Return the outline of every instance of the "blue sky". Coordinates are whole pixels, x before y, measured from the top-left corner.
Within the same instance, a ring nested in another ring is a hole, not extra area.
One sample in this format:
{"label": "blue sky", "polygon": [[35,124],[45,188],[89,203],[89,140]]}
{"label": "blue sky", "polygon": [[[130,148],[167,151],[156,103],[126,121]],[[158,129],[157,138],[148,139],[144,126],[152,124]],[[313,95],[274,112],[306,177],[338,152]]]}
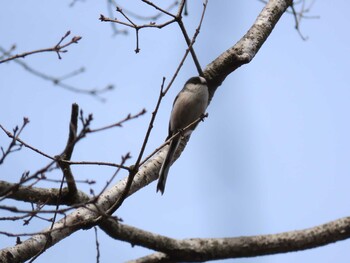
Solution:
{"label": "blue sky", "polygon": [[[301,31],[309,40],[303,41],[294,29],[294,18],[288,14],[284,15],[253,61],[232,73],[217,91],[208,109],[209,117],[198,126],[181,158],[172,166],[164,196],[155,193],[156,186],[154,182],[128,199],[116,214],[127,224],[175,238],[204,237],[223,237],[268,234],[307,228],[350,215],[350,209],[345,200],[349,200],[350,149],[349,98],[348,72],[350,67],[349,56],[348,12],[350,3],[344,0],[334,0],[331,5],[325,1],[315,1],[310,14],[321,18],[302,20]],[[119,128],[91,135],[79,144],[73,156],[73,160],[90,160],[119,162],[120,156],[130,151],[136,159],[155,104],[163,75],[170,80],[187,46],[175,24],[163,30],[146,29],[140,31],[141,53],[135,54],[135,33],[130,30],[127,36],[119,35],[113,38],[110,25],[98,20],[100,14],[108,15],[105,2],[81,1],[72,8],[67,7],[70,2],[22,1],[4,1],[0,24],[1,46],[7,48],[16,43],[18,53],[53,46],[67,30],[83,37],[79,44],[71,46],[60,61],[54,53],[38,54],[23,59],[33,67],[51,75],[62,76],[84,65],[86,72],[66,82],[80,87],[92,88],[115,84],[116,90],[106,95],[107,102],[102,103],[91,97],[68,92],[30,74],[13,62],[0,65],[0,123],[9,129],[20,123],[25,115],[32,121],[22,134],[23,140],[51,155],[59,154],[65,146],[71,104],[76,101],[86,114],[94,113],[93,127],[98,127],[115,122],[144,108],[148,111],[146,115]],[[195,49],[203,67],[239,40],[252,24],[264,5],[258,1],[222,1],[209,2],[206,16]],[[61,262],[64,255],[66,262],[95,262],[94,231],[80,231],[48,250],[37,262]],[[349,240],[330,245],[307,251],[239,260],[243,262],[273,263],[278,262],[349,262]],[[162,104],[146,152],[150,152],[162,143],[167,134],[168,120],[173,100],[185,81],[197,72],[189,58]],[[1,169],[1,179],[15,182],[25,170],[35,171],[49,161],[28,150],[23,150],[8,157]],[[103,232],[99,230],[101,262],[120,262],[149,254],[150,251],[108,238]],[[94,187],[97,193],[113,173],[112,168],[90,167],[73,167],[76,179],[93,179],[99,182]],[[199,19],[201,3],[189,5],[190,16],[183,20],[191,33],[196,27]],[[27,227],[2,222],[7,229],[20,232],[38,231],[47,226],[38,221]],[[128,1],[123,7],[147,14],[154,14],[153,10],[135,1]],[[0,236],[1,247],[12,245],[16,241]],[[0,134],[0,146],[6,146],[9,142],[4,134]],[[87,192],[91,186],[81,185],[81,189]]]}

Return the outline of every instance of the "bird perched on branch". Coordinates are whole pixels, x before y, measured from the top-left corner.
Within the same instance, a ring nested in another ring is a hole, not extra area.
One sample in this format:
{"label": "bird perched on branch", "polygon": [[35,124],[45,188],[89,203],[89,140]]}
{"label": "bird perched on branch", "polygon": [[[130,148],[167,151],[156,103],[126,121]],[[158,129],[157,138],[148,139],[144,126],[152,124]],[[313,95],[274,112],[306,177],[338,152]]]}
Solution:
{"label": "bird perched on branch", "polygon": [[179,145],[182,136],[189,136],[199,122],[186,129],[185,128],[200,118],[204,113],[208,105],[209,92],[206,80],[202,76],[197,76],[189,79],[177,96],[174,101],[169,123],[169,132],[166,141],[176,134],[177,134],[171,141],[167,152],[159,173],[159,178],[157,186],[157,192],[160,191],[163,195],[169,169],[173,161],[174,155]]}

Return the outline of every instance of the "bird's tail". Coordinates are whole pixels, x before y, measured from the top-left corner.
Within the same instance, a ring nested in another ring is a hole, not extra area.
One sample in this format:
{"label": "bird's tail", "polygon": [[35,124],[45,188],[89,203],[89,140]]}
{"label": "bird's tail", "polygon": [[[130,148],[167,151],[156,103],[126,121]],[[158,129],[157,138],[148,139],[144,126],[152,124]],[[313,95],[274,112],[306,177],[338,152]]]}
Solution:
{"label": "bird's tail", "polygon": [[169,170],[172,160],[180,141],[180,136],[176,136],[170,143],[170,145],[167,153],[162,165],[159,173],[159,177],[157,187],[157,192],[160,191],[162,195],[164,192],[166,181]]}

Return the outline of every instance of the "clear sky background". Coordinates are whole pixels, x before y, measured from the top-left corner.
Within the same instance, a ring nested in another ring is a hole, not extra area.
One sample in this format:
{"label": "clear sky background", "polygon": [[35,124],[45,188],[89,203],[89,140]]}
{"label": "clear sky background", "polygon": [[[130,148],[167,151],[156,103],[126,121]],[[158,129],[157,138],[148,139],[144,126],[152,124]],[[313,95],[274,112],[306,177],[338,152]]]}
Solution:
{"label": "clear sky background", "polygon": [[[181,158],[171,168],[164,197],[156,193],[156,184],[152,183],[128,199],[116,214],[127,224],[174,238],[207,237],[231,237],[277,233],[307,228],[350,215],[350,171],[349,78],[350,61],[349,16],[350,2],[346,0],[323,1],[316,0],[309,14],[320,19],[303,19],[300,30],[309,40],[303,41],[294,29],[294,18],[289,14],[284,15],[269,38],[251,63],[240,68],[228,77],[216,93],[208,109],[209,117],[198,126]],[[78,144],[72,159],[119,162],[121,156],[130,151],[135,161],[157,99],[163,75],[169,80],[187,47],[176,24],[162,30],[148,29],[140,31],[140,53],[135,55],[135,33],[128,28],[129,34],[112,37],[111,25],[98,20],[100,14],[108,15],[105,1],[82,1],[69,8],[70,1],[3,1],[0,19],[0,46],[7,48],[16,43],[18,53],[53,46],[67,30],[83,37],[79,44],[70,46],[60,61],[54,53],[32,55],[23,60],[31,66],[47,74],[61,76],[84,66],[87,72],[65,82],[86,89],[115,84],[115,91],[105,94],[106,102],[102,103],[90,96],[65,91],[27,72],[13,61],[0,66],[0,123],[9,129],[22,122],[23,116],[28,116],[30,123],[21,136],[26,142],[51,155],[56,155],[62,151],[66,143],[71,104],[77,102],[86,114],[93,113],[94,119],[92,127],[96,128],[119,121],[129,113],[137,113],[145,107],[148,111],[146,115],[117,128],[89,136]],[[209,1],[206,17],[194,48],[203,67],[238,41],[254,22],[264,4],[256,0],[244,1]],[[35,262],[96,262],[94,230],[76,232],[49,250]],[[219,262],[289,263],[294,262],[350,262],[350,244],[347,240],[312,250],[247,259],[229,260]],[[188,59],[169,93],[163,101],[147,148],[146,155],[162,143],[167,134],[168,120],[173,100],[185,81],[197,73],[192,60]],[[0,179],[16,182],[24,171],[36,171],[49,161],[26,149],[9,156],[0,168]],[[101,262],[122,262],[152,253],[148,250],[111,239],[99,230]],[[93,187],[97,193],[113,173],[113,168],[89,167],[73,167],[76,179],[92,179],[98,182]],[[188,18],[183,19],[191,35],[197,26],[201,10],[201,1],[190,1]],[[49,225],[34,220],[28,227],[11,222],[1,223],[1,229],[16,232],[36,232]],[[140,14],[153,15],[155,11],[137,1],[124,1],[121,6]],[[0,247],[15,245],[15,240],[0,235]],[[10,140],[0,132],[0,146],[7,146]],[[90,186],[80,185],[80,189],[89,192]],[[58,172],[51,177],[61,178]]]}

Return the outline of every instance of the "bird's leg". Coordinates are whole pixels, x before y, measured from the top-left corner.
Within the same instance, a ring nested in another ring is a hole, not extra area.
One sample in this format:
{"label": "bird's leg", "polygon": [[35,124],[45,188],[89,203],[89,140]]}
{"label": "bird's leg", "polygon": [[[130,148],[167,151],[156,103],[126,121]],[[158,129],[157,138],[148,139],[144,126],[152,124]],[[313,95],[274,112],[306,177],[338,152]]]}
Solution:
{"label": "bird's leg", "polygon": [[201,121],[204,122],[204,119],[208,117],[208,113],[202,113],[200,117]]}
{"label": "bird's leg", "polygon": [[180,136],[182,140],[184,137],[184,129],[180,128],[182,129],[178,129],[177,132],[179,137]]}

